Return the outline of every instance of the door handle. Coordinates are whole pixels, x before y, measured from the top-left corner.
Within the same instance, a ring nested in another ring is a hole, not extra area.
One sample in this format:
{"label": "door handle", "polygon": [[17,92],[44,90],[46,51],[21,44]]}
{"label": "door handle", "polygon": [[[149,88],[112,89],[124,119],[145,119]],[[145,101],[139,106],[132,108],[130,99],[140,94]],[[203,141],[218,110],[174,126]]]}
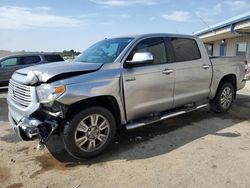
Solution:
{"label": "door handle", "polygon": [[162,71],[162,73],[168,75],[174,72],[173,71],[172,69],[166,69]]}
{"label": "door handle", "polygon": [[127,82],[136,81],[136,78],[134,77],[130,77],[132,78],[127,78],[125,81]]}
{"label": "door handle", "polygon": [[208,64],[203,64],[202,68],[205,69],[211,68],[210,67],[210,65]]}

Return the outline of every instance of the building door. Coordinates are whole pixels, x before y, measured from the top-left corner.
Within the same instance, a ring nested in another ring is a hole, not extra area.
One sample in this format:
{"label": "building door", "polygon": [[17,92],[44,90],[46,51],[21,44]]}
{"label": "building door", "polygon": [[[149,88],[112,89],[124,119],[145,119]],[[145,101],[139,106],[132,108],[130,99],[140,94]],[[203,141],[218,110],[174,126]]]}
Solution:
{"label": "building door", "polygon": [[227,44],[225,43],[221,43],[220,46],[220,56],[226,56],[226,54]]}

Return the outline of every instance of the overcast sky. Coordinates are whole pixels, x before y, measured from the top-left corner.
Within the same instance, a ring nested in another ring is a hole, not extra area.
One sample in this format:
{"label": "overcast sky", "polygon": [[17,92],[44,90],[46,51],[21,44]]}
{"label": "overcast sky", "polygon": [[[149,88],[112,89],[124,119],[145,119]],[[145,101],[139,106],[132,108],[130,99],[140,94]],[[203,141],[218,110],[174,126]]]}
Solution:
{"label": "overcast sky", "polygon": [[0,50],[6,50],[17,51],[21,50],[38,51],[57,51],[73,49],[79,51],[86,49],[89,45],[97,41],[105,38],[130,34],[151,33],[175,33],[192,34],[192,32],[205,28],[207,26],[199,19],[202,18],[209,26],[229,18],[241,14],[250,10],[250,0],[226,0],[222,1],[208,0],[199,1],[191,0],[115,0],[17,0],[0,0]]}

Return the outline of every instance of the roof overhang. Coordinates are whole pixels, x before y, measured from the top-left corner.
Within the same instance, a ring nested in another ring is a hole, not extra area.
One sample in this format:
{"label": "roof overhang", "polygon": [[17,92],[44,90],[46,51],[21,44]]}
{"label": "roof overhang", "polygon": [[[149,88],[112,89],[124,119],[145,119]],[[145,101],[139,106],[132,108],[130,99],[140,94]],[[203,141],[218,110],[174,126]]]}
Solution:
{"label": "roof overhang", "polygon": [[218,24],[209,28],[196,32],[195,35],[196,35],[202,39],[203,41],[207,43],[225,39],[231,38],[244,35],[249,35],[250,33],[250,12],[249,15],[243,18],[235,20],[231,19],[230,18],[231,21],[229,22],[225,21],[224,23]]}

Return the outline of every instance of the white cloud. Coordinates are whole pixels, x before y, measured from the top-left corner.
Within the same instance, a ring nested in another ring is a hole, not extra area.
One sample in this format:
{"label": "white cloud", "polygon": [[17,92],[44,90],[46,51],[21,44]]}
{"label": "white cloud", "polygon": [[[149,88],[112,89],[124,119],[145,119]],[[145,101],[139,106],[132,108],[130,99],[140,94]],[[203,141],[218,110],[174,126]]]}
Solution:
{"label": "white cloud", "polygon": [[229,1],[225,1],[225,4],[229,6],[230,8],[231,6],[231,10],[235,11],[240,10],[245,10],[250,9],[250,3],[248,3],[242,0],[234,0]]}
{"label": "white cloud", "polygon": [[125,19],[132,17],[128,14],[121,14],[120,17],[124,19]]}
{"label": "white cloud", "polygon": [[222,3],[218,3],[212,6],[213,7],[199,8],[197,9],[196,14],[199,17],[201,17],[207,20],[212,19],[208,17],[215,16],[216,16],[222,13],[222,9],[223,5]]}
{"label": "white cloud", "polygon": [[[217,15],[221,13],[222,11],[222,7],[224,6],[220,3],[216,3],[218,4],[214,5],[214,7],[212,7],[212,13]],[[210,11],[211,11],[211,10],[210,9]]]}
{"label": "white cloud", "polygon": [[93,2],[97,4],[98,4],[110,7],[124,7],[133,5],[137,4],[146,5],[150,5],[157,4],[158,2],[158,0],[90,0]]}
{"label": "white cloud", "polygon": [[32,8],[33,10],[42,11],[50,11],[52,9],[50,7],[40,6],[38,7]]}
{"label": "white cloud", "polygon": [[[250,4],[243,0],[230,0],[219,3],[218,3],[210,7],[206,7],[200,8],[197,9],[196,14],[197,16],[202,18],[203,19],[207,22],[215,22],[217,19],[218,21],[219,16],[226,12],[226,13],[230,12],[235,11],[239,13],[246,11],[250,9]],[[235,12],[234,15],[236,14]]]}
{"label": "white cloud", "polygon": [[101,25],[113,25],[115,23],[111,21],[105,21],[103,22],[97,22],[94,24]]}
{"label": "white cloud", "polygon": [[29,8],[13,6],[0,6],[0,29],[29,29],[47,27],[76,27],[82,24],[84,22],[83,21],[76,18],[65,16],[58,16],[51,13],[50,14],[51,9],[48,7],[41,7]]}
{"label": "white cloud", "polygon": [[190,16],[190,12],[184,11],[173,11],[169,14],[163,14],[162,17],[167,20],[175,21],[180,22],[185,22],[189,21]]}
{"label": "white cloud", "polygon": [[217,23],[222,20],[222,18],[226,19],[227,18],[232,17],[238,14],[244,13],[246,11],[250,9],[250,3],[248,3],[244,0],[226,0],[226,1],[218,3],[217,4],[205,7],[198,8],[195,12],[197,17],[206,25],[209,25]]}

